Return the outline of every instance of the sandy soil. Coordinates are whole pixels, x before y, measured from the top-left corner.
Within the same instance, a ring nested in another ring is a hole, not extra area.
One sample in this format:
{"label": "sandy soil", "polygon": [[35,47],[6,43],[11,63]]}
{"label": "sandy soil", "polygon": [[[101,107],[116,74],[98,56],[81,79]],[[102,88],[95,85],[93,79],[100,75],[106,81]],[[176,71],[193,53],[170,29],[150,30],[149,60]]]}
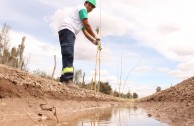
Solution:
{"label": "sandy soil", "polygon": [[[53,126],[59,123],[64,122],[69,119],[75,118],[84,112],[93,110],[97,108],[105,108],[113,106],[125,105],[129,103],[125,101],[108,95],[98,93],[95,96],[93,91],[80,88],[79,89],[73,88],[69,88],[63,84],[59,82],[57,82],[34,76],[25,72],[2,65],[0,65],[0,126],[24,126],[41,125],[45,124]],[[60,125],[69,125],[65,123]]]}
{"label": "sandy soil", "polygon": [[172,126],[194,126],[194,77],[192,77],[185,80],[178,84],[177,85],[165,90],[159,92],[147,97],[140,99],[139,104],[142,107],[146,110],[149,116],[152,116],[161,121],[166,122]]}

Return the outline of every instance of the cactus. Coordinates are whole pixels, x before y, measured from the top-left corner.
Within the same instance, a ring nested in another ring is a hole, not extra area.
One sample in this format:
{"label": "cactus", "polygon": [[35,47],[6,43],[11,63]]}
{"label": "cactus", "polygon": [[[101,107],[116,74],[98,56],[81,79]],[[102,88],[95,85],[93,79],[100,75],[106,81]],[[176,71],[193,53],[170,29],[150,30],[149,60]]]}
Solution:
{"label": "cactus", "polygon": [[21,45],[18,46],[19,59],[19,63],[18,68],[22,70],[22,69],[24,66],[24,60],[23,55],[25,46],[24,43],[26,38],[25,35],[22,39]]}

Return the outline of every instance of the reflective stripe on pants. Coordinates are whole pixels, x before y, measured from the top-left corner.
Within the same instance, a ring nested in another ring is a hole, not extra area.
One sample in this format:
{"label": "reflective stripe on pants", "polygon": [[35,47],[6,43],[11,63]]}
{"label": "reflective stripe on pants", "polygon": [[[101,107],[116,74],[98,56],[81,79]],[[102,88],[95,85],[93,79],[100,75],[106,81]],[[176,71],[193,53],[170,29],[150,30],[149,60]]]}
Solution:
{"label": "reflective stripe on pants", "polygon": [[73,73],[74,71],[73,67],[67,67],[63,69],[61,74],[63,75],[67,73]]}

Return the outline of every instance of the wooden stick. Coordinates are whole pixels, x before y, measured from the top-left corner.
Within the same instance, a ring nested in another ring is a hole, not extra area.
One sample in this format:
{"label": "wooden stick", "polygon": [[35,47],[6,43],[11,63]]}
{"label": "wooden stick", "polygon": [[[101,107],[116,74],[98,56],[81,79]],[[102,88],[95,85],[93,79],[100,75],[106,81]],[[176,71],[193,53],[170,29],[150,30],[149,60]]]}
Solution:
{"label": "wooden stick", "polygon": [[53,80],[56,68],[56,55],[54,55],[54,66],[52,76],[52,80]]}

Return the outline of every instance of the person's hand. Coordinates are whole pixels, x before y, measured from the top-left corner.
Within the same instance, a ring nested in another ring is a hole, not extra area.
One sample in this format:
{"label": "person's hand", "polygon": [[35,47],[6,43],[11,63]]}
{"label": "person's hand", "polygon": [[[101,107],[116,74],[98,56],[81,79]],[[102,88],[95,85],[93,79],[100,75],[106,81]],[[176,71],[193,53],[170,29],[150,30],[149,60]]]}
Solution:
{"label": "person's hand", "polygon": [[95,39],[93,42],[94,45],[99,45],[100,41],[101,40]]}
{"label": "person's hand", "polygon": [[99,35],[97,34],[95,37],[96,40],[100,41],[101,39]]}

